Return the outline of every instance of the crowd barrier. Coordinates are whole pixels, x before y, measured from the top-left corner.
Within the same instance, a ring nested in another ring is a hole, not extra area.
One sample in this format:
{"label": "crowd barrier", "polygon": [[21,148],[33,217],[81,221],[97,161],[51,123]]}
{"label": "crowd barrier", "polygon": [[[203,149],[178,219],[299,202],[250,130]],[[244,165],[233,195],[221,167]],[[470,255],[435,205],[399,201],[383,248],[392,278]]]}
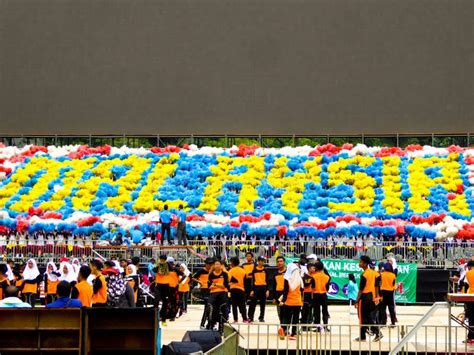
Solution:
{"label": "crowd barrier", "polygon": [[4,260],[11,259],[17,262],[25,261],[29,258],[35,258],[40,265],[44,265],[49,261],[59,262],[62,257],[75,258],[86,260],[96,257],[101,257],[105,259],[128,259],[136,256],[140,257],[142,265],[146,265],[151,259],[157,259],[160,254],[166,254],[186,263],[192,267],[200,267],[205,257],[220,257],[226,259],[235,256],[244,258],[247,251],[253,252],[257,256],[263,256],[267,258],[270,265],[274,264],[277,256],[296,257],[302,254],[314,254],[321,258],[342,259],[357,259],[361,254],[366,254],[375,260],[379,260],[391,253],[399,262],[410,262],[417,263],[419,267],[440,268],[444,269],[456,267],[461,259],[467,259],[474,255],[474,243],[468,240],[461,243],[437,242],[433,241],[421,243],[401,242],[388,242],[366,243],[359,245],[335,244],[327,241],[321,242],[311,240],[277,241],[225,241],[213,240],[189,240],[186,246],[173,245],[125,246],[112,246],[94,242],[91,247],[84,247],[63,245],[33,246],[0,246],[0,252]]}
{"label": "crowd barrier", "polygon": [[112,308],[62,309],[48,309],[44,308],[24,309],[0,309],[0,354],[22,353],[27,354],[39,353],[44,354],[115,354],[119,353],[136,354],[157,354],[156,338],[158,326],[157,312],[155,308],[116,309]]}

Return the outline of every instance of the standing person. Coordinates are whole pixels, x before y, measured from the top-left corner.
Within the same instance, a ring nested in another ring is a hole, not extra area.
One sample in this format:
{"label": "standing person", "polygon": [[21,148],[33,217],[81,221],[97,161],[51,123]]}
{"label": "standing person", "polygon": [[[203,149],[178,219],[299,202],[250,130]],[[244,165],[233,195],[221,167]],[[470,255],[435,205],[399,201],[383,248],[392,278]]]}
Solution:
{"label": "standing person", "polygon": [[202,316],[200,326],[201,330],[206,328],[206,322],[208,319],[209,310],[208,303],[209,296],[210,294],[208,286],[208,281],[209,275],[211,268],[214,263],[214,258],[205,258],[205,264],[204,268],[197,271],[192,277],[192,281],[196,282],[199,286],[200,297],[205,303],[205,305]]}
{"label": "standing person", "polygon": [[191,273],[185,264],[181,263],[179,268],[181,273],[184,275],[178,286],[179,302],[179,312],[178,317],[181,317],[182,315],[187,313],[187,309],[189,293],[190,289],[189,285],[191,278]]}
{"label": "standing person", "polygon": [[183,209],[183,204],[179,205],[179,209],[177,215],[178,219],[177,230],[177,234],[178,244],[181,245],[185,245],[187,244],[186,237],[186,214],[184,210]]}
{"label": "standing person", "polygon": [[[465,315],[468,320],[469,329],[466,341],[465,342],[469,344],[474,344],[474,302],[465,302],[466,310]],[[465,275],[464,289],[467,294],[474,294],[474,260],[470,260],[467,264],[468,270]]]}
{"label": "standing person", "polygon": [[73,286],[71,294],[71,298],[80,300],[83,307],[92,307],[92,300],[94,291],[92,286],[87,282],[87,280],[91,273],[91,270],[89,266],[81,266],[78,273],[78,282]]}
{"label": "standing person", "polygon": [[355,304],[359,290],[354,274],[349,274],[348,278],[349,282],[347,286],[347,296],[349,300],[349,304],[350,306],[354,304]]}
{"label": "standing person", "polygon": [[171,227],[170,229],[172,216],[171,214],[168,210],[168,205],[164,204],[164,210],[160,212],[161,232],[161,241],[163,245],[163,243],[165,239],[165,233],[167,233],[167,237],[168,245],[171,245]]}
{"label": "standing person", "polygon": [[137,269],[135,265],[131,264],[127,266],[125,274],[126,274],[125,279],[132,289],[133,290],[135,303],[137,302],[138,296],[139,277],[137,273]]}
{"label": "standing person", "polygon": [[60,275],[54,262],[48,262],[46,271],[44,274],[44,280],[46,296],[46,304],[52,303],[56,300],[57,286],[60,281],[59,278]]}
{"label": "standing person", "polygon": [[306,325],[312,323],[312,319],[313,299],[313,291],[315,288],[315,280],[314,276],[316,268],[314,264],[308,264],[308,273],[303,274],[303,305],[301,319],[301,323]]}
{"label": "standing person", "polygon": [[172,257],[167,257],[167,261],[169,265],[169,315],[170,321],[175,321],[176,316],[178,311],[178,286],[183,275],[179,269],[179,268],[175,266],[175,259]]}
{"label": "standing person", "polygon": [[369,267],[371,260],[367,255],[361,255],[359,262],[359,266],[363,271],[360,281],[359,292],[356,301],[356,306],[358,309],[360,326],[360,336],[354,340],[357,341],[366,341],[366,334],[369,327],[371,331],[375,336],[373,342],[378,342],[383,336],[378,327],[374,326],[375,322],[373,315],[379,296],[379,280],[378,273]]}
{"label": "standing person", "polygon": [[212,330],[217,323],[219,323],[219,331],[223,332],[223,322],[222,318],[225,320],[227,317],[227,313],[225,309],[228,301],[227,297],[227,293],[229,288],[228,275],[227,273],[223,271],[223,266],[221,260],[215,260],[213,271],[209,275],[209,279],[208,283],[210,291],[209,303],[211,307],[211,320],[208,325],[208,329]]}
{"label": "standing person", "polygon": [[4,297],[5,293],[5,289],[9,286],[10,286],[10,283],[7,276],[8,269],[7,264],[0,264],[0,299],[1,301]]}
{"label": "standing person", "polygon": [[107,283],[103,274],[102,275],[102,270],[104,266],[100,260],[92,260],[90,263],[91,272],[94,277],[92,282],[93,290],[92,303],[92,307],[107,307]]}
{"label": "standing person", "polygon": [[382,298],[381,304],[379,308],[379,321],[381,325],[386,325],[387,321],[387,316],[386,312],[387,306],[389,311],[391,322],[391,327],[394,327],[397,321],[395,309],[395,300],[396,280],[396,276],[392,268],[392,264],[386,263],[384,266],[384,270],[381,274],[380,285],[381,294]]}
{"label": "standing person", "polygon": [[303,281],[301,277],[301,271],[299,265],[296,263],[292,263],[288,265],[284,278],[284,292],[280,304],[284,306],[283,324],[278,331],[279,339],[284,339],[290,325],[292,325],[291,333],[288,339],[291,340],[296,340],[297,330],[297,325],[299,322],[300,313],[303,302],[302,292],[303,288]]}
{"label": "standing person", "polygon": [[253,269],[251,282],[252,291],[250,292],[249,321],[253,322],[257,303],[259,304],[260,308],[259,322],[264,322],[265,313],[266,299],[269,295],[268,286],[267,279],[268,281],[268,276],[267,271],[265,267],[265,259],[262,255],[258,257],[257,266]]}
{"label": "standing person", "polygon": [[324,266],[322,262],[318,261],[315,266],[316,272],[314,275],[315,285],[313,296],[313,301],[314,323],[317,325],[321,325],[321,312],[322,310],[323,326],[326,331],[329,331],[328,324],[329,317],[328,306],[328,300],[327,293],[329,290],[330,277],[324,272]]}
{"label": "standing person", "polygon": [[71,284],[66,281],[60,281],[57,286],[57,300],[51,303],[46,305],[46,308],[81,308],[82,304],[80,300],[71,298]]}
{"label": "standing person", "polygon": [[35,259],[29,259],[26,268],[24,269],[23,276],[24,280],[23,285],[22,294],[26,301],[33,307],[35,307],[35,305],[38,289],[38,285],[41,280],[41,275],[39,271]]}
{"label": "standing person", "polygon": [[277,269],[276,273],[273,278],[273,304],[275,304],[277,308],[277,311],[280,323],[283,323],[283,306],[280,305],[280,298],[282,297],[284,290],[284,277],[286,270],[285,257],[279,256],[276,260],[277,265]]}
{"label": "standing person", "polygon": [[170,270],[166,255],[160,255],[159,260],[157,266],[153,270],[155,273],[155,307],[159,307],[159,303],[161,302],[160,317],[163,327],[167,325],[166,320],[168,319],[169,311],[168,313],[169,295],[169,274]]}
{"label": "standing person", "polygon": [[252,274],[255,267],[254,256],[252,252],[247,252],[245,256],[246,260],[242,265],[242,267],[246,273],[246,277],[244,281],[244,285],[246,297],[247,300],[251,299],[250,298],[250,294],[252,290]]}
{"label": "standing person", "polygon": [[231,268],[228,273],[231,297],[232,311],[234,323],[238,323],[238,309],[242,317],[244,323],[249,322],[247,315],[246,308],[246,304],[244,282],[246,274],[245,270],[239,265],[241,263],[237,257],[230,258]]}

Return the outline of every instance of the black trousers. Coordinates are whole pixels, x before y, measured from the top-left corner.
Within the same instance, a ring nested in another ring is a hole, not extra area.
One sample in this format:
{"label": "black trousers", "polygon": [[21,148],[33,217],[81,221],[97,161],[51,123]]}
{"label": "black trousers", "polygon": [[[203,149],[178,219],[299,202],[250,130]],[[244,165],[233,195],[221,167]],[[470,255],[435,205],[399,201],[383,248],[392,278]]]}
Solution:
{"label": "black trousers", "polygon": [[378,335],[379,333],[379,328],[375,326],[370,326],[375,324],[374,314],[375,306],[371,293],[367,294],[362,294],[360,301],[358,306],[359,318],[361,326],[360,329],[360,339],[366,339],[366,333],[369,327],[373,334]]}
{"label": "black trousers", "polygon": [[167,240],[170,245],[171,241],[171,232],[170,223],[162,223],[161,228],[161,239],[162,243],[164,242],[165,238],[165,233],[167,233]]}
{"label": "black trousers", "polygon": [[468,318],[469,331],[467,337],[470,340],[474,340],[474,302],[466,302],[465,305],[465,317]]}
{"label": "black trousers", "polygon": [[252,290],[252,280],[248,278],[245,278],[244,281],[244,285],[246,300],[250,300],[250,293]]}
{"label": "black trousers", "polygon": [[156,284],[155,289],[155,307],[159,307],[159,303],[161,300],[160,319],[162,321],[167,321],[165,320],[170,317],[168,315],[169,299],[169,292],[170,292],[168,284]]}
{"label": "black trousers", "polygon": [[179,292],[179,310],[180,314],[187,311],[188,300],[189,296],[189,292]]}
{"label": "black trousers", "polygon": [[168,316],[171,320],[175,318],[178,311],[178,296],[179,298],[178,291],[178,287],[169,287],[169,312]]}
{"label": "black trousers", "polygon": [[239,310],[243,320],[245,321],[249,318],[247,318],[246,303],[245,293],[243,290],[237,289],[232,289],[230,290],[231,296],[232,312],[234,321],[238,321],[238,310]]}
{"label": "black trousers", "polygon": [[187,244],[186,239],[186,223],[184,222],[178,222],[177,226],[176,235],[178,242],[179,245],[185,245]]}
{"label": "black trousers", "polygon": [[327,294],[320,294],[314,293],[313,296],[313,311],[314,323],[317,324],[321,324],[321,312],[322,312],[323,323],[322,324],[327,325],[329,320],[328,303],[328,301]]}
{"label": "black trousers", "polygon": [[309,324],[313,321],[311,316],[313,305],[312,294],[311,292],[309,293],[304,293],[303,306],[301,314],[301,323],[304,324]]}
{"label": "black trousers", "polygon": [[208,324],[208,329],[213,329],[216,324],[218,323],[223,326],[223,321],[227,320],[227,311],[226,309],[228,300],[227,296],[227,292],[219,292],[215,293],[211,293],[209,300],[209,304],[211,307],[211,317],[209,325]]}
{"label": "black trousers", "polygon": [[255,286],[253,290],[254,294],[253,297],[250,297],[249,315],[249,319],[253,321],[254,319],[255,312],[257,303],[258,303],[260,307],[260,311],[259,320],[264,320],[265,315],[266,297],[266,293],[267,289],[266,286]]}
{"label": "black trousers", "polygon": [[395,310],[395,306],[394,291],[388,291],[382,290],[381,293],[383,298],[381,303],[379,306],[379,324],[384,325],[386,325],[387,321],[387,317],[386,310],[388,308],[390,316],[391,322],[391,324],[395,324],[397,321]]}
{"label": "black trousers", "polygon": [[209,317],[209,299],[210,293],[209,289],[202,289],[201,287],[200,292],[201,293],[200,295],[201,299],[203,299],[205,303],[204,304],[204,308],[201,320],[201,325],[200,323],[201,328],[204,328],[206,325],[206,321],[210,322]]}
{"label": "black trousers", "polygon": [[283,292],[281,291],[275,291],[274,298],[274,299],[276,303],[277,312],[280,323],[281,325],[283,322],[283,312],[282,308],[284,308],[284,306],[280,306],[280,302],[279,299],[283,294]]}
{"label": "black trousers", "polygon": [[297,333],[297,324],[299,324],[299,320],[301,308],[300,306],[284,306],[282,310],[283,310],[284,316],[284,321],[282,327],[286,333],[289,326],[292,325],[291,334],[294,337]]}

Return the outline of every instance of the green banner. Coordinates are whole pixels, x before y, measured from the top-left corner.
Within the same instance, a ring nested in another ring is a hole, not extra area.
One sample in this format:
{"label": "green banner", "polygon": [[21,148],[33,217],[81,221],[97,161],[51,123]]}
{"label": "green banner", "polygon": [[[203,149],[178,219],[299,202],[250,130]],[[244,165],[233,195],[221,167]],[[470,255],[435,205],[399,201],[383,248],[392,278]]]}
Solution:
{"label": "green banner", "polygon": [[[358,285],[362,271],[358,265],[360,261],[356,260],[322,259],[323,262],[331,277],[330,289],[328,295],[330,299],[347,300],[346,290],[348,282],[348,275],[352,273],[355,277]],[[398,272],[396,281],[398,286],[395,293],[395,298],[397,303],[416,303],[417,267],[415,263],[398,263],[397,266]],[[297,261],[299,258],[287,258],[287,262]]]}

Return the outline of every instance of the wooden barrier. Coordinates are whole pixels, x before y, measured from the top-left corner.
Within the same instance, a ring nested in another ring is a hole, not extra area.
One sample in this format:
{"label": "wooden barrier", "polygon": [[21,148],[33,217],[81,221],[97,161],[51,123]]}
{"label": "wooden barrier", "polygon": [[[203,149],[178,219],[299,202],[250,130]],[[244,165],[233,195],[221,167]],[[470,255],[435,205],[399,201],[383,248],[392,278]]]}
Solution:
{"label": "wooden barrier", "polygon": [[9,309],[0,309],[0,354],[27,354],[36,353],[47,354],[52,353],[68,355],[73,354],[116,354],[120,353],[129,354],[156,354],[156,338],[158,323],[156,308],[133,308],[125,309],[103,308],[65,309],[50,309],[40,308],[30,309],[11,308]]}

